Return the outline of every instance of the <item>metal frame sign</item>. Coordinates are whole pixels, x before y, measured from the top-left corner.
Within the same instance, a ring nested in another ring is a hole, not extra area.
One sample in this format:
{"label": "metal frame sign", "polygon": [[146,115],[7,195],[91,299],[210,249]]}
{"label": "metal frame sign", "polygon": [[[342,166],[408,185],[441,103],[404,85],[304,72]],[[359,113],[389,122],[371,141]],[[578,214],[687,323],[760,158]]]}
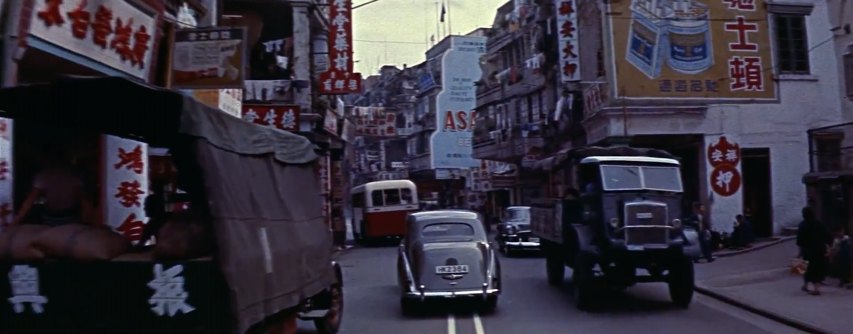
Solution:
{"label": "metal frame sign", "polygon": [[362,89],[362,78],[360,73],[354,73],[352,42],[352,0],[331,0],[329,19],[332,25],[329,34],[329,48],[330,69],[320,74],[318,90],[320,94],[337,95],[360,93]]}

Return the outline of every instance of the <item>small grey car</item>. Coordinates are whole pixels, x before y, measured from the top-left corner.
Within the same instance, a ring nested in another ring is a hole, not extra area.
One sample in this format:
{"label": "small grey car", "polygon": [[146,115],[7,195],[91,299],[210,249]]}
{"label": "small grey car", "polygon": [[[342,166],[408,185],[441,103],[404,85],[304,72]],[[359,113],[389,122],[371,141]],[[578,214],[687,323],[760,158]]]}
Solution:
{"label": "small grey car", "polygon": [[506,208],[502,219],[497,228],[497,234],[495,238],[498,244],[499,250],[507,256],[511,256],[515,250],[530,250],[535,251],[540,250],[540,240],[538,236],[532,234],[531,227],[531,208],[528,206],[512,206]]}
{"label": "small grey car", "polygon": [[401,293],[401,306],[405,314],[410,314],[424,301],[462,298],[483,300],[486,311],[495,310],[501,289],[501,277],[499,260],[493,246],[488,242],[481,215],[475,212],[463,210],[437,210],[410,214],[407,218],[407,232],[399,247],[398,262],[398,280]]}

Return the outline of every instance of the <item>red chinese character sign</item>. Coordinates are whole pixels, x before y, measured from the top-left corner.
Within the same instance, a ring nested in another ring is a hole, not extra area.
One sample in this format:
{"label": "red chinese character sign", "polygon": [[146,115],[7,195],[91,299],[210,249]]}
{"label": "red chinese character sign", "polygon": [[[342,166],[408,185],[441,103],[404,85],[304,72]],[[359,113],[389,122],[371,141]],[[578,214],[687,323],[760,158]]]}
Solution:
{"label": "red chinese character sign", "polygon": [[159,26],[163,10],[162,3],[156,1],[138,2],[131,3],[124,0],[35,0],[30,18],[28,32],[31,35],[83,56],[87,57],[140,79],[148,80],[157,45]]}
{"label": "red chinese character sign", "polygon": [[330,62],[330,69],[319,75],[318,90],[321,94],[332,94],[336,95],[345,94],[360,93],[362,89],[362,78],[360,73],[354,73],[353,63],[352,36],[352,0],[332,0],[330,5],[329,16],[330,27],[328,51]]}
{"label": "red chinese character sign", "polygon": [[295,132],[299,131],[299,126],[300,110],[299,106],[291,105],[272,105],[250,104],[243,104],[242,118],[247,121],[257,124],[276,128],[287,131]]}
{"label": "red chinese character sign", "polygon": [[148,191],[148,149],[145,143],[112,136],[104,136],[104,161],[106,165],[104,169],[104,183],[103,196],[105,223],[126,237],[133,242],[139,241],[147,219],[144,210],[144,204]]}
{"label": "red chinese character sign", "polygon": [[707,158],[712,170],[710,178],[711,187],[715,192],[721,196],[728,197],[736,194],[739,190],[742,183],[742,179],[738,168],[741,158],[741,154],[739,145],[731,142],[725,136],[721,136],[716,143],[709,145],[707,152]]}
{"label": "red chinese character sign", "polygon": [[555,0],[555,4],[557,9],[558,48],[560,64],[561,77],[563,82],[572,82],[581,80],[580,65],[579,35],[578,23],[577,4],[577,0]]}
{"label": "red chinese character sign", "polygon": [[3,226],[11,222],[13,218],[13,211],[14,206],[13,195],[13,172],[12,139],[11,135],[13,123],[12,119],[0,118],[0,231],[3,231]]}
{"label": "red chinese character sign", "polygon": [[614,81],[610,86],[614,98],[621,97],[635,99],[740,100],[774,101],[778,99],[778,90],[772,75],[772,52],[766,0],[685,0],[673,5],[669,2],[634,0],[608,2],[607,14],[606,33],[612,37],[605,54],[613,55],[609,59]]}

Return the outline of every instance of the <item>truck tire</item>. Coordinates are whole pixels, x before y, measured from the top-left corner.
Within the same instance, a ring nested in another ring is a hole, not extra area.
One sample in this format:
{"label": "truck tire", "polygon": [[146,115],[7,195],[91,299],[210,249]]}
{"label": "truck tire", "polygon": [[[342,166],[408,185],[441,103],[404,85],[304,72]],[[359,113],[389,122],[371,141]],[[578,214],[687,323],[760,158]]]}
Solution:
{"label": "truck tire", "polygon": [[315,327],[318,333],[323,334],[337,334],[340,328],[343,316],[343,289],[340,284],[336,284],[330,288],[331,306],[327,314],[322,318],[314,320]]}
{"label": "truck tire", "polygon": [[592,309],[595,294],[594,269],[594,260],[590,254],[579,253],[575,260],[575,265],[573,269],[572,284],[576,306],[579,310],[588,311]]}
{"label": "truck tire", "polygon": [[694,289],[694,269],[693,262],[688,259],[682,259],[674,264],[669,270],[668,281],[669,293],[674,304],[681,308],[688,308],[692,300]]}
{"label": "truck tire", "polygon": [[548,283],[553,286],[557,286],[562,284],[565,278],[565,262],[563,257],[558,248],[550,245],[543,245],[545,250],[547,278]]}

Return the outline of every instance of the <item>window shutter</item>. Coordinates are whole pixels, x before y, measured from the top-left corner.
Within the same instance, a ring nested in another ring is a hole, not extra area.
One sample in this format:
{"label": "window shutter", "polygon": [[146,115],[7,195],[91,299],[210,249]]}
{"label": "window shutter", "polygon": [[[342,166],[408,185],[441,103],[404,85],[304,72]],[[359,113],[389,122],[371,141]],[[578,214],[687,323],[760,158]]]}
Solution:
{"label": "window shutter", "polygon": [[850,53],[845,54],[843,58],[844,66],[844,72],[843,74],[845,78],[846,94],[848,98],[853,98],[853,52],[848,52]]}

